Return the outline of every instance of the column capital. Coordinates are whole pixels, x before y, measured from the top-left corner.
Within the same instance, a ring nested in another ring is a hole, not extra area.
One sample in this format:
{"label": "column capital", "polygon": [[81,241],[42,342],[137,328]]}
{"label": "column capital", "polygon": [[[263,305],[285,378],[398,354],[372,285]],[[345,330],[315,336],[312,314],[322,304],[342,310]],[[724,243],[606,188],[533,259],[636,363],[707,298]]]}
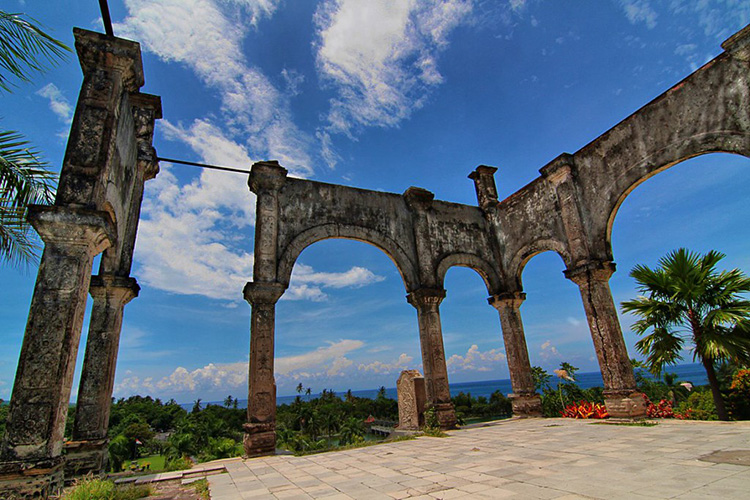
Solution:
{"label": "column capital", "polygon": [[592,281],[601,282],[607,282],[616,269],[615,262],[609,261],[589,261],[582,265],[572,269],[564,270],[564,276],[579,285],[583,285]]}
{"label": "column capital", "polygon": [[275,304],[280,298],[286,290],[286,286],[280,283],[274,282],[247,282],[243,290],[243,294],[246,301],[252,305],[261,304]]}
{"label": "column capital", "polygon": [[102,274],[98,275],[92,275],[90,283],[89,292],[93,299],[103,298],[108,296],[114,299],[123,306],[139,295],[140,287],[135,278],[116,276],[112,274]]}
{"label": "column capital", "polygon": [[721,44],[721,47],[733,57],[739,60],[746,62],[750,61],[750,25],[749,25],[733,35]]}
{"label": "column capital", "polygon": [[116,242],[116,229],[111,216],[108,212],[65,206],[30,205],[28,209],[28,220],[46,244],[54,243],[77,247],[87,247],[91,255],[96,255]]}
{"label": "column capital", "polygon": [[545,178],[556,187],[567,179],[571,177],[573,169],[575,165],[573,155],[566,153],[562,153],[539,170],[543,177]]}
{"label": "column capital", "polygon": [[475,170],[470,173],[468,177],[474,181],[478,204],[483,210],[487,211],[495,208],[498,203],[498,195],[494,175],[498,169],[495,167],[484,165],[479,165]]}
{"label": "column capital", "polygon": [[508,292],[504,293],[498,294],[492,296],[487,299],[490,305],[499,310],[502,308],[511,308],[518,309],[526,298],[526,294],[523,292]]}
{"label": "column capital", "polygon": [[402,194],[409,208],[415,210],[425,210],[429,208],[434,199],[434,193],[422,188],[411,186]]}
{"label": "column capital", "polygon": [[123,85],[128,92],[134,92],[144,85],[144,78],[140,44],[133,41],[115,37],[107,36],[103,34],[79,28],[74,28],[75,45],[83,72],[88,75],[98,68],[112,68],[122,73]]}
{"label": "column capital", "polygon": [[406,296],[408,303],[418,309],[428,306],[438,306],[446,296],[446,292],[444,289],[434,288],[421,288],[413,291]]}
{"label": "column capital", "polygon": [[287,177],[288,171],[279,165],[278,161],[262,161],[257,162],[252,165],[248,180],[248,185],[251,191],[257,194],[270,191],[278,191],[283,185]]}

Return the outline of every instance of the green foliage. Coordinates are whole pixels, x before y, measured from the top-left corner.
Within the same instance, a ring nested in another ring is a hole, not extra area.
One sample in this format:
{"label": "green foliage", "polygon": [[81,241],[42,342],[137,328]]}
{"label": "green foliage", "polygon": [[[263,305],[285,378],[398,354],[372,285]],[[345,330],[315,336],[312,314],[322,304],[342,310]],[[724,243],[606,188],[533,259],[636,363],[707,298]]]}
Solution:
{"label": "green foliage", "polygon": [[578,370],[578,368],[566,362],[562,362],[560,366],[560,370],[565,370],[565,374],[571,380],[560,377],[556,388],[554,389],[548,384],[543,388],[541,396],[542,412],[543,416],[552,418],[560,416],[566,405],[581,401],[604,404],[602,387],[596,387],[585,389],[580,388],[576,382],[573,376]]}
{"label": "green foliage", "polygon": [[[49,170],[49,166],[19,133],[12,131],[0,131],[0,258],[15,265],[27,264],[38,259],[39,242],[26,219],[28,204],[52,203],[54,195],[56,175]],[[0,91],[11,92],[11,77],[27,83],[33,74],[45,71],[46,67],[62,59],[68,47],[43,32],[39,26],[22,15],[0,11]]]}
{"label": "green foliage", "polygon": [[149,496],[151,493],[151,489],[149,485],[131,485],[124,487],[119,487],[115,485],[113,481],[100,479],[96,479],[92,477],[86,477],[77,480],[72,488],[64,492],[62,499],[65,500],[134,500]]}
{"label": "green foliage", "polygon": [[189,485],[194,488],[199,497],[206,500],[210,500],[210,495],[208,482],[205,478],[194,482]]}
{"label": "green foliage", "polygon": [[633,330],[644,337],[636,343],[636,348],[647,357],[645,366],[658,377],[665,365],[677,363],[682,358],[681,351],[686,344],[691,349],[695,360],[699,360],[705,367],[719,419],[728,419],[715,369],[717,362],[728,361],[738,364],[750,364],[750,302],[744,297],[750,290],[750,279],[739,270],[719,271],[715,267],[725,255],[715,251],[702,255],[683,249],[679,249],[660,259],[658,268],[652,269],[641,265],[634,267],[630,274],[637,282],[640,295],[636,299],[622,303],[623,310],[641,318],[633,324]]}
{"label": "green foliage", "polygon": [[539,392],[549,388],[551,377],[544,369],[538,366],[532,366],[532,378],[535,386],[535,390]]}
{"label": "green foliage", "polygon": [[733,418],[739,420],[746,420],[750,419],[750,369],[739,369],[733,376],[728,395],[728,401],[730,408],[730,413]]}
{"label": "green foliage", "polygon": [[710,390],[704,390],[700,388],[695,388],[685,402],[681,402],[677,407],[675,411],[683,415],[686,419],[695,420],[717,420],[719,419],[713,397]]}

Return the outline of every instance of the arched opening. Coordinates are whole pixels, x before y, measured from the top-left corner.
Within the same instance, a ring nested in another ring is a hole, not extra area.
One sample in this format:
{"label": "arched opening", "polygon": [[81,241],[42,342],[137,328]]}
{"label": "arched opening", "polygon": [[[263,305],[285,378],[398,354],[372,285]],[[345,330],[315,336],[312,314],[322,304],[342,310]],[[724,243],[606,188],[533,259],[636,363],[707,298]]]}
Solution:
{"label": "arched opening", "polygon": [[[505,395],[512,392],[509,380],[509,373],[501,327],[497,311],[487,303],[487,287],[480,272],[466,267],[454,266],[446,271],[444,283],[446,297],[441,306],[441,314],[446,361],[451,384],[451,394],[454,398],[461,392],[471,394],[473,398],[480,396],[489,398],[493,391],[499,390]],[[466,415],[466,409],[456,407],[457,411]]]}
{"label": "arched opening", "polygon": [[282,250],[278,260],[277,280],[285,284],[289,283],[293,267],[302,251],[312,244],[326,239],[337,238],[359,241],[375,246],[384,252],[393,262],[401,275],[404,284],[407,290],[412,290],[417,287],[418,279],[415,263],[410,259],[409,255],[398,243],[381,233],[365,227],[337,224],[324,224],[307,229],[298,234]]}
{"label": "arched opening", "polygon": [[580,372],[598,372],[599,368],[578,286],[563,275],[566,266],[560,255],[550,250],[536,254],[529,258],[525,266],[519,270],[519,277],[523,273],[523,291],[527,294],[521,310],[531,366],[540,366],[550,373],[554,369],[558,368],[561,362],[567,362],[579,368]]}
{"label": "arched opening", "polygon": [[[634,283],[628,272],[636,265],[641,264],[654,268],[658,264],[658,260],[672,250],[682,247],[701,253],[714,249],[727,255],[719,264],[720,269],[738,268],[750,272],[750,253],[746,250],[750,244],[750,234],[745,230],[750,213],[750,203],[747,195],[750,185],[750,159],[736,155],[716,153],[698,157],[682,162],[641,184],[629,194],[612,218],[616,217],[611,234],[611,244],[618,271],[610,280],[613,297],[619,312],[621,302],[633,299],[637,294]],[[631,326],[635,320],[634,316],[621,314],[620,319],[625,340],[631,357],[641,358],[634,346],[640,337],[631,331]],[[692,363],[692,358],[689,354],[684,357],[683,363]]]}
{"label": "arched opening", "polygon": [[404,284],[396,267],[385,253],[373,245],[346,239],[327,239],[310,245],[302,251],[291,273],[290,286],[276,306],[276,329],[275,372],[279,404],[285,402],[285,397],[294,396],[300,383],[315,395],[326,389],[332,389],[340,394],[348,390],[373,390],[385,385],[389,396],[395,398],[396,380],[403,369],[421,369],[419,334],[415,311],[406,301]]}

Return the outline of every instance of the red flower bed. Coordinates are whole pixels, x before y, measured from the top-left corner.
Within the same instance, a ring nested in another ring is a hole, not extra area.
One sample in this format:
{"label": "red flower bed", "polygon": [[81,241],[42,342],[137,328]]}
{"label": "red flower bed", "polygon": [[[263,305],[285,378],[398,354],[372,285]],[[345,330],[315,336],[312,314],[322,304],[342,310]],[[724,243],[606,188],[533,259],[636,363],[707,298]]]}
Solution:
{"label": "red flower bed", "polygon": [[585,401],[580,401],[580,402],[567,405],[564,410],[560,412],[562,417],[566,418],[589,419],[591,418],[596,419],[603,419],[609,417],[606,407],[602,404]]}

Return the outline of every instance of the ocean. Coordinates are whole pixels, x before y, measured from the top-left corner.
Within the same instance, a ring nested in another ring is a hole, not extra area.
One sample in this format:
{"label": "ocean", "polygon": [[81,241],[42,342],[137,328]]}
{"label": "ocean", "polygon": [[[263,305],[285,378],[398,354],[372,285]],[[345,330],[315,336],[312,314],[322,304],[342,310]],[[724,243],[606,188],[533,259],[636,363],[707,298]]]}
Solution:
{"label": "ocean", "polygon": [[[510,380],[506,379],[458,383],[450,383],[450,390],[453,397],[461,392],[468,393],[475,397],[482,396],[489,398],[492,393],[498,390],[507,395],[512,392]],[[702,365],[698,363],[693,363],[667,367],[663,372],[676,373],[679,381],[686,381],[698,386],[708,384],[706,373]],[[576,381],[582,389],[603,385],[601,373],[597,372],[580,372],[576,374]],[[351,391],[354,396],[373,399],[377,397],[378,389],[374,389]],[[294,401],[296,395],[277,397],[277,405],[288,404]],[[397,392],[396,387],[386,388],[386,398],[397,399]],[[319,394],[312,394],[308,396],[303,394],[300,398],[307,400],[315,398]],[[246,408],[247,400],[240,399],[237,407]],[[192,409],[193,403],[180,405],[189,411]],[[346,391],[336,392],[339,397],[345,396]],[[649,372],[641,371],[646,377],[653,378]],[[557,379],[553,376],[550,384],[555,384]],[[206,404],[224,404],[221,402],[210,402]]]}

